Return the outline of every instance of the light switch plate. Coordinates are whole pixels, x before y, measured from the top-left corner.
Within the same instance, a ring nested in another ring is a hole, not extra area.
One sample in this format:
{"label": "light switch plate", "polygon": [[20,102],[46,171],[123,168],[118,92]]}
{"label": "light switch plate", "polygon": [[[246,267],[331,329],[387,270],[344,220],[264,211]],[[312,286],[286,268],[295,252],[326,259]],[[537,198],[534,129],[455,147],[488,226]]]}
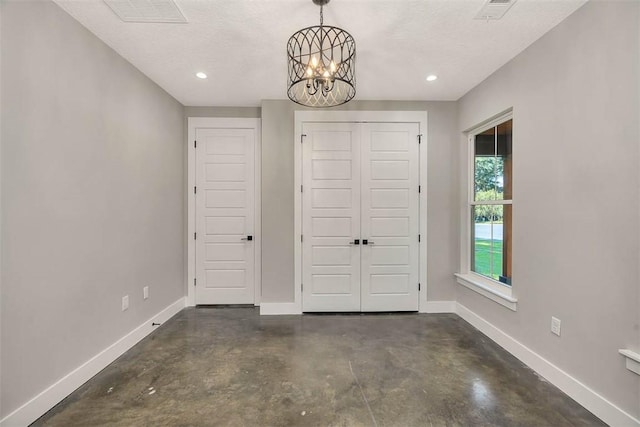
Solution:
{"label": "light switch plate", "polygon": [[558,336],[562,335],[561,334],[561,320],[555,317],[552,317],[551,324],[551,332]]}

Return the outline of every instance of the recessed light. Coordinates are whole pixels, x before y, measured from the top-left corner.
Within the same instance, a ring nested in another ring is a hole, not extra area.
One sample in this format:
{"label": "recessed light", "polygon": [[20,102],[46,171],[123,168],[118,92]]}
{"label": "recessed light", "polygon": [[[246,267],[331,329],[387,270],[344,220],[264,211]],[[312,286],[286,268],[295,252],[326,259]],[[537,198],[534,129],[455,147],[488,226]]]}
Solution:
{"label": "recessed light", "polygon": [[435,81],[438,77],[435,75],[430,75],[426,77],[426,80],[430,82]]}
{"label": "recessed light", "polygon": [[196,73],[196,76],[201,79],[206,79],[207,77],[207,75],[203,72],[200,72]]}

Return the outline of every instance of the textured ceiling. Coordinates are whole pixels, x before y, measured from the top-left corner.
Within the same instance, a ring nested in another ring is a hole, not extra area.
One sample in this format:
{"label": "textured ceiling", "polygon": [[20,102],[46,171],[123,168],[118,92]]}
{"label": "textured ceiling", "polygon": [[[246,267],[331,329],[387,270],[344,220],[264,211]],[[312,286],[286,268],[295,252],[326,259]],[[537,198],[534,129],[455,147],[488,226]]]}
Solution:
{"label": "textured ceiling", "polygon": [[[486,0],[332,0],[325,9],[324,23],[344,28],[354,36],[357,46],[357,100],[456,100],[584,4],[587,0],[518,0],[500,21],[485,21],[473,19]],[[102,0],[55,0],[61,7],[183,104],[189,106],[259,106],[262,99],[286,99],[286,41],[299,28],[319,24],[319,8],[309,0],[176,0],[188,20],[187,24],[123,23]],[[210,77],[204,81],[195,77],[197,71],[204,71]],[[440,77],[430,84],[424,80],[429,73]]]}

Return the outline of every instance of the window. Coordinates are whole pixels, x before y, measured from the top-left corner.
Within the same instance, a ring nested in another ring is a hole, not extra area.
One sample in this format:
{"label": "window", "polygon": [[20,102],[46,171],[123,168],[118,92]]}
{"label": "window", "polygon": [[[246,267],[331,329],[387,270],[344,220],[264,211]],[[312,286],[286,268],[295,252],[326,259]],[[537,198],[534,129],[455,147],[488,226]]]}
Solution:
{"label": "window", "polygon": [[458,282],[494,300],[515,310],[516,301],[511,292],[512,274],[512,208],[513,186],[512,125],[513,120],[510,113],[470,132],[469,143],[468,201],[465,207],[468,227],[464,233],[463,242],[465,249],[462,262],[463,274],[457,274]]}
{"label": "window", "polygon": [[469,203],[471,212],[470,243],[470,271],[511,286],[511,234],[512,212],[512,118],[472,136],[473,164],[472,186],[473,190]]}

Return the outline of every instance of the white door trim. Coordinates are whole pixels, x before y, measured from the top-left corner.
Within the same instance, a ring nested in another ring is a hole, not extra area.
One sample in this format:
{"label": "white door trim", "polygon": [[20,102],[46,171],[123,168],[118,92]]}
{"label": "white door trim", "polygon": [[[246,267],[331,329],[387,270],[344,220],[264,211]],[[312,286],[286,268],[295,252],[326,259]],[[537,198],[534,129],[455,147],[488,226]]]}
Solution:
{"label": "white door trim", "polygon": [[421,240],[419,245],[420,249],[419,274],[421,286],[419,293],[419,312],[427,312],[427,274],[426,270],[427,248],[427,118],[427,111],[295,111],[294,128],[294,282],[294,305],[298,311],[302,313],[302,245],[300,237],[302,233],[302,199],[300,190],[302,183],[302,151],[301,147],[303,122],[374,122],[397,123],[419,123],[419,131],[422,137],[419,149],[420,155],[420,185],[422,190],[420,194],[420,230]]}
{"label": "white door trim", "polygon": [[256,137],[255,142],[255,171],[254,175],[255,195],[254,246],[255,250],[254,285],[255,292],[254,305],[259,306],[261,299],[261,118],[222,118],[200,117],[188,117],[188,134],[187,145],[188,149],[187,168],[187,268],[187,306],[195,306],[195,295],[194,282],[196,274],[195,257],[196,244],[193,237],[195,232],[195,218],[196,214],[195,197],[193,189],[196,181],[195,172],[195,149],[194,142],[197,128],[235,128],[254,129]]}

